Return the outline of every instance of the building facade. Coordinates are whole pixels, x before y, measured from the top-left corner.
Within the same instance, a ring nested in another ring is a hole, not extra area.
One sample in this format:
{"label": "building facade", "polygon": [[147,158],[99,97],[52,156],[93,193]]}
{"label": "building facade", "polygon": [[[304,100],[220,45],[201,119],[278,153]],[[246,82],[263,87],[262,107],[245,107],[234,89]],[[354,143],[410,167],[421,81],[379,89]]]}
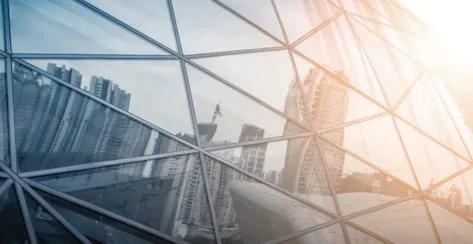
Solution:
{"label": "building facade", "polygon": [[363,1],[297,0],[219,1],[195,0],[118,1],[78,0],[1,0],[0,75],[0,243],[302,243],[473,243],[471,235],[473,208],[472,190],[473,134],[467,96],[445,85],[442,77],[437,77],[427,69],[429,56],[419,51],[429,27],[395,0]]}

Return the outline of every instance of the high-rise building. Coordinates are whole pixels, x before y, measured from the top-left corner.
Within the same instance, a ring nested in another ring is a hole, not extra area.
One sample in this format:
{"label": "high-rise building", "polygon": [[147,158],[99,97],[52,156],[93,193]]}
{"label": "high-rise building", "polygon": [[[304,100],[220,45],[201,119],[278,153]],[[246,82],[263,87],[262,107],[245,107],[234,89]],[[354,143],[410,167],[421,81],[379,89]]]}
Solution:
{"label": "high-rise building", "polygon": [[[312,68],[303,81],[300,87],[293,82],[290,87],[286,101],[286,113],[295,118],[299,118],[315,130],[318,130],[333,125],[342,124],[345,120],[347,114],[348,100],[348,88],[341,84],[337,81],[327,76],[320,69]],[[344,152],[328,147],[325,148],[323,144],[319,145],[320,149],[311,141],[307,143],[296,141],[288,142],[285,165],[282,176],[281,185],[288,191],[302,193],[314,193],[329,194],[329,186],[323,170],[326,170],[332,179],[336,182],[337,178],[341,177],[344,161]],[[343,144],[344,140],[344,133],[342,129],[329,134],[330,139],[339,144]],[[290,134],[295,125],[288,123],[285,128],[285,133]],[[324,169],[321,160],[325,160],[326,165],[326,169]]]}

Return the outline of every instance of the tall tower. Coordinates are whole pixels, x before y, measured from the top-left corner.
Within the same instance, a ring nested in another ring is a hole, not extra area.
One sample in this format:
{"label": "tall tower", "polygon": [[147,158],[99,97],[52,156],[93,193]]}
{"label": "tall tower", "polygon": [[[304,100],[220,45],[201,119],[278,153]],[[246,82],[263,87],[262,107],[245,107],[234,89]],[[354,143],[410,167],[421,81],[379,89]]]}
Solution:
{"label": "tall tower", "polygon": [[[348,104],[348,88],[327,76],[320,69],[312,68],[305,78],[300,88],[295,83],[291,84],[286,101],[286,113],[291,117],[299,118],[315,130],[334,124],[340,124],[344,122],[346,117]],[[332,179],[336,179],[341,176],[344,162],[344,154],[340,151],[335,151],[333,147],[327,147],[322,144],[319,149],[312,141],[307,142],[293,141],[289,141],[287,148],[286,160],[281,181],[281,186],[287,190],[292,192],[305,193],[315,193],[328,194],[329,190],[321,159],[322,155],[326,161],[328,173]],[[344,133],[342,129],[328,135],[333,142],[343,144],[344,138]],[[288,122],[285,129],[287,131],[294,130]]]}

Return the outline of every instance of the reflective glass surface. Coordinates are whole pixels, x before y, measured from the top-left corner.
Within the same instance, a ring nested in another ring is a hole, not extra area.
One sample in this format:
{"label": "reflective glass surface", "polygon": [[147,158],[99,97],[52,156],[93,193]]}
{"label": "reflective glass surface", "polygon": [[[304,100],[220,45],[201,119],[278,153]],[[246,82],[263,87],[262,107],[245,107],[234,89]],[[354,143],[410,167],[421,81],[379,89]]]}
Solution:
{"label": "reflective glass surface", "polygon": [[[70,223],[80,231],[87,239],[96,243],[137,243],[142,244],[149,243],[170,243],[166,241],[129,226],[87,209],[79,207],[70,202],[61,199],[45,193],[39,192],[42,197]],[[47,213],[42,212],[42,216],[48,216]]]}
{"label": "reflective glass surface", "polygon": [[31,1],[25,0],[16,0],[11,2],[10,9],[12,43],[13,51],[20,52],[59,53],[89,53],[94,54],[98,53],[123,54],[137,53],[144,54],[165,54],[160,48],[153,45],[136,36],[112,22],[80,4],[74,1],[44,0]]}
{"label": "reflective glass surface", "polygon": [[321,135],[324,139],[334,144],[345,148],[373,165],[380,168],[401,179],[412,186],[417,187],[416,182],[409,165],[408,159],[405,154],[393,120],[390,116],[385,116],[373,119],[354,124],[340,129],[329,130]]}
{"label": "reflective glass surface", "polygon": [[382,172],[360,160],[329,143],[318,139],[319,146],[322,153],[322,157],[326,163],[329,176],[342,211],[346,215],[350,214],[401,198],[411,195],[413,191],[411,187],[398,179],[394,179],[389,175]]}
{"label": "reflective glass surface", "polygon": [[323,223],[331,219],[328,216],[310,206],[290,197],[286,194],[254,180],[223,164],[219,161],[210,158],[206,158],[206,162],[207,174],[209,178],[209,185],[212,195],[212,199],[220,232],[224,243],[261,243],[288,234],[292,232]]}
{"label": "reflective glass surface", "polygon": [[340,225],[336,224],[326,228],[312,232],[308,234],[299,237],[282,243],[288,244],[293,243],[317,243],[338,244],[345,243],[342,230]]}
{"label": "reflective glass surface", "polygon": [[2,216],[2,220],[0,223],[0,243],[29,243],[24,222],[22,216],[17,196],[15,192],[15,188],[11,185],[5,189],[1,184],[0,187],[1,190],[0,195],[0,215]]}
{"label": "reflective glass surface", "polygon": [[424,22],[395,0],[73,0],[0,0],[0,193],[0,243],[73,243],[86,237],[91,243],[217,243],[234,244],[271,243],[470,243],[473,215],[473,109],[471,67],[465,73],[459,72]]}
{"label": "reflective glass surface", "polygon": [[60,79],[97,97],[121,109],[138,116],[143,119],[180,136],[193,137],[193,132],[189,109],[180,68],[178,61],[150,61],[116,60],[112,61],[94,60],[81,61],[75,60],[40,60],[34,59],[29,62]]}
{"label": "reflective glass surface", "polygon": [[[232,165],[254,175],[298,196],[325,208],[331,211],[335,211],[333,199],[330,192],[328,183],[326,179],[320,154],[311,138],[301,138],[291,140],[252,145],[229,149],[214,151],[211,152],[218,157],[232,163]],[[339,162],[333,162],[334,165]]]}
{"label": "reflective glass surface", "polygon": [[[130,158],[145,155],[184,150],[186,146],[154,130],[150,127],[126,115],[108,107],[43,75],[20,64],[15,64],[13,69],[14,95],[14,107],[16,126],[16,142],[20,169],[27,171],[67,166],[78,164],[125,158]],[[97,89],[89,89],[89,92],[94,92],[123,110],[127,110],[130,104],[131,95],[117,85],[112,85],[111,80],[101,79],[92,79],[91,83]],[[75,87],[80,87],[82,75],[76,69],[69,69],[49,63],[49,70],[62,78],[64,82]],[[180,138],[192,141],[192,135],[180,133]]]}
{"label": "reflective glass surface", "polygon": [[75,243],[77,244],[82,243],[70,232],[49,212],[35,201],[32,197],[25,193],[25,199],[26,203],[30,216],[32,224],[34,228],[36,237],[39,243],[55,243],[60,242]]}
{"label": "reflective glass surface", "polygon": [[8,165],[10,163],[8,151],[9,151],[9,145],[8,140],[9,136],[8,127],[7,101],[6,93],[7,87],[6,81],[5,64],[5,60],[0,60],[0,141],[0,158],[2,162]]}
{"label": "reflective glass surface", "polygon": [[289,41],[292,42],[306,34],[318,26],[324,21],[335,14],[338,10],[330,1],[322,0],[312,0],[308,1],[300,0],[276,0],[275,2],[287,34]]}
{"label": "reflective glass surface", "polygon": [[168,47],[175,49],[175,41],[168,6],[166,0],[156,0],[152,1],[142,0],[129,1],[125,0],[112,1],[94,0],[86,0],[95,6],[117,18],[154,39],[161,42]]}
{"label": "reflective glass surface", "polygon": [[[195,68],[187,65],[196,113],[197,121],[202,144],[207,145],[223,144],[234,142],[244,142],[257,140],[263,138],[294,134],[303,132],[302,129],[290,121],[244,95],[234,90],[210,76]],[[213,92],[212,96],[208,95],[209,89]]]}
{"label": "reflective glass surface", "polygon": [[[435,243],[436,241],[432,224],[429,220],[425,206],[422,200],[408,200],[372,213],[367,214],[352,220],[354,223],[366,228],[396,243]],[[389,224],[386,224],[386,220],[389,220]]]}
{"label": "reflective glass surface", "polygon": [[213,2],[209,0],[197,0],[193,1],[179,0],[174,0],[173,4],[179,28],[183,49],[185,53],[201,53],[222,51],[279,46],[279,44],[261,32],[256,28],[238,18]]}
{"label": "reflective glass surface", "polygon": [[207,199],[204,192],[201,167],[197,155],[191,155],[113,166],[37,178],[40,183],[118,214],[180,239],[192,242],[205,240],[209,241],[214,239]]}

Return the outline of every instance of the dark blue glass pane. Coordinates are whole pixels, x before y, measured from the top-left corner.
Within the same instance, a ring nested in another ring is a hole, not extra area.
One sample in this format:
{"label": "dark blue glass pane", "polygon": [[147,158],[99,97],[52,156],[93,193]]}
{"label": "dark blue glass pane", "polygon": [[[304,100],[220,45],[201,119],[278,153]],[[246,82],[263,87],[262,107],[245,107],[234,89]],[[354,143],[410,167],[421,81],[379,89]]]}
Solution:
{"label": "dark blue glass pane", "polygon": [[204,188],[198,155],[192,154],[190,155],[156,160],[144,161],[130,164],[106,167],[38,178],[39,182],[50,187],[91,203],[110,211],[138,222],[177,238],[193,243],[199,241],[210,241],[214,239],[212,226]]}
{"label": "dark blue glass pane", "polygon": [[28,239],[19,205],[19,203],[15,192],[14,187],[11,186],[3,192],[0,196],[0,243],[28,243]]}

